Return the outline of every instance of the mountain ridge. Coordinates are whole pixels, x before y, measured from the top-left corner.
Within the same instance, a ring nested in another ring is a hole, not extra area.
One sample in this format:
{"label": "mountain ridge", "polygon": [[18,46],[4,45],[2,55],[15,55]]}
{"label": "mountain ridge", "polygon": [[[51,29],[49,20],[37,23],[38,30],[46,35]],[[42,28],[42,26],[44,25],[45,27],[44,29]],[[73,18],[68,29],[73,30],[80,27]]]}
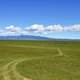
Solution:
{"label": "mountain ridge", "polygon": [[1,36],[0,34],[0,40],[50,40],[51,38],[39,36],[27,35],[11,35]]}

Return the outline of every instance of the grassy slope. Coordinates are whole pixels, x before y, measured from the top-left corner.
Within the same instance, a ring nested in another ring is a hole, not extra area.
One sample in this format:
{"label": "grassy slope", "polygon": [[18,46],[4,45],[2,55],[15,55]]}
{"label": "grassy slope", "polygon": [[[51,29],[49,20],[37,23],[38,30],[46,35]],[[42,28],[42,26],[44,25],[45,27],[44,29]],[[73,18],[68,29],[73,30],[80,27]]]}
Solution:
{"label": "grassy slope", "polygon": [[[0,41],[0,69],[2,69],[3,66],[13,60],[28,58],[36,57],[40,57],[41,58],[37,58],[24,61],[23,62],[18,64],[17,67],[17,71],[21,73],[20,74],[24,76],[32,79],[33,80],[80,80],[80,42],[70,42],[72,41],[65,42],[61,42],[45,41]],[[65,56],[57,56],[57,54],[59,54],[56,48],[60,48],[64,55]],[[15,79],[12,72],[10,72],[11,74],[10,73],[11,77],[11,80],[17,80],[19,79]],[[4,80],[1,74],[1,78],[0,80]],[[19,45],[23,47],[16,46],[14,45]],[[25,47],[26,46],[28,47]],[[2,72],[1,70],[0,71]]]}

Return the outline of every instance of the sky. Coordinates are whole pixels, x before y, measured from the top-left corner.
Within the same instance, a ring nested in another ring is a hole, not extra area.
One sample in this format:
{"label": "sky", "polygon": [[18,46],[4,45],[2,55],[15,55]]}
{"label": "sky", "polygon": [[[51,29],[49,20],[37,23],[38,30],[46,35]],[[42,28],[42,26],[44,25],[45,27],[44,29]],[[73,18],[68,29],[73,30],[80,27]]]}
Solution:
{"label": "sky", "polygon": [[80,0],[0,0],[0,35],[21,35],[19,34],[30,35],[41,36],[55,38],[72,39],[80,39]]}

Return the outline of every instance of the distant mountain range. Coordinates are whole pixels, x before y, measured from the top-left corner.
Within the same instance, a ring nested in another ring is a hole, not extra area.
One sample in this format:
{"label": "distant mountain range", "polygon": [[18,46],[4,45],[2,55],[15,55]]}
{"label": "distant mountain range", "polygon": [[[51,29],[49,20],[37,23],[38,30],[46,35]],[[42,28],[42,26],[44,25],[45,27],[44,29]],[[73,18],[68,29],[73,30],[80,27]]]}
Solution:
{"label": "distant mountain range", "polygon": [[80,41],[80,39],[65,39],[53,38],[43,37],[39,36],[27,35],[13,35],[1,36],[0,34],[0,40],[46,40],[59,41]]}
{"label": "distant mountain range", "polygon": [[0,40],[50,40],[52,38],[38,36],[26,35],[16,35],[14,36],[0,36]]}

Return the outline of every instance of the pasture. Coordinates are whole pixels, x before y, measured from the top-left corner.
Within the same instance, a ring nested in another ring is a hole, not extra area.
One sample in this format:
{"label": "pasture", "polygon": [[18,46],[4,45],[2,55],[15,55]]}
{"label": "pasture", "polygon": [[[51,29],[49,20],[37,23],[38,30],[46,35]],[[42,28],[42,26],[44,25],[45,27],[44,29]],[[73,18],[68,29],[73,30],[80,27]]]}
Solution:
{"label": "pasture", "polygon": [[0,41],[0,80],[80,80],[80,41]]}

